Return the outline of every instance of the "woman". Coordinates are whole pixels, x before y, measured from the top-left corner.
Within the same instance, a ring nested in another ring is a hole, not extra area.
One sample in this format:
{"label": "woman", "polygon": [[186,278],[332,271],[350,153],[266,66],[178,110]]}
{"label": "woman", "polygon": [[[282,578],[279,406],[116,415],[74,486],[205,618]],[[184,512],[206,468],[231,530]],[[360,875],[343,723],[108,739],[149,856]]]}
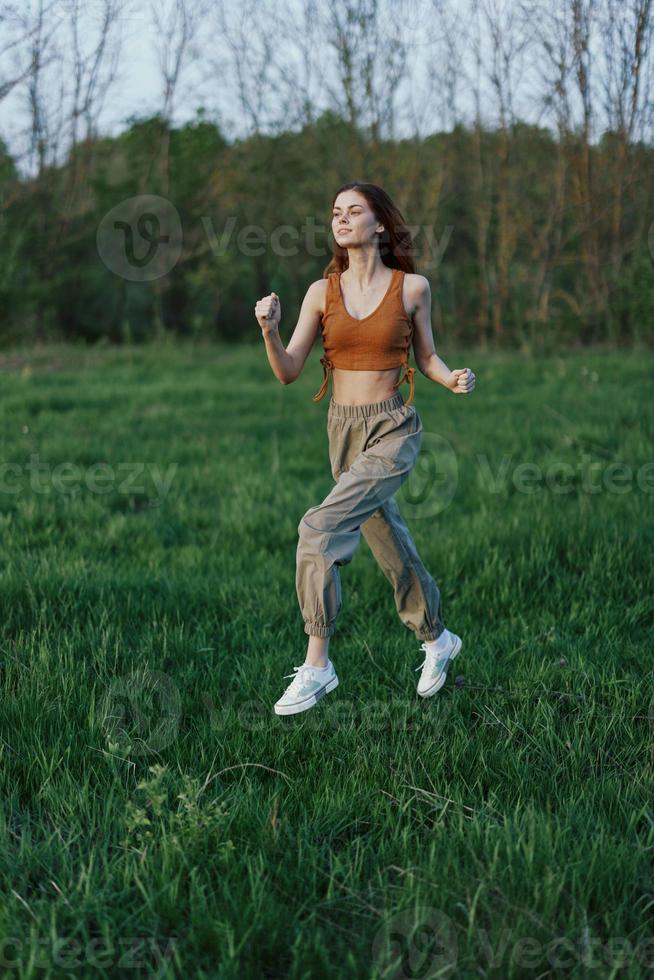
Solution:
{"label": "woman", "polygon": [[[296,589],[308,642],[305,664],[295,668],[292,682],[273,708],[276,714],[293,714],[308,709],[339,683],[327,649],[341,605],[340,565],[350,563],[362,533],[393,588],[397,612],[402,622],[421,640],[425,655],[417,693],[426,697],[435,694],[445,682],[448,663],[461,649],[461,639],[443,626],[439,588],[423,565],[393,495],[410,474],[420,450],[423,424],[412,402],[414,368],[408,367],[411,341],[420,373],[458,395],[473,392],[476,377],[468,367],[450,371],[434,350],[430,316],[431,297],[428,279],[414,272],[411,236],[401,213],[381,186],[351,181],[337,190],[332,207],[333,254],[322,279],[311,284],[303,301],[298,322],[287,349],[280,340],[281,303],[275,292],[257,301],[255,308],[272,371],[283,385],[298,379],[320,326],[325,353],[323,385],[313,400],[324,397],[331,372],[333,387],[327,418],[331,469],[336,485],[322,503],[307,510],[299,524],[296,560]],[[407,402],[397,389],[406,380],[412,385]],[[398,366],[405,372],[398,379]]]}

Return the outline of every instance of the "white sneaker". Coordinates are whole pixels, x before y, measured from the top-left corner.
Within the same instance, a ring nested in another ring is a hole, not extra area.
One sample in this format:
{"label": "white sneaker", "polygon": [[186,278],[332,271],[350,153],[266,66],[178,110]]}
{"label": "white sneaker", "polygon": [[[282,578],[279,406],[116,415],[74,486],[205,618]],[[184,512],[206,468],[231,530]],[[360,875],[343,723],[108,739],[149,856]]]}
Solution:
{"label": "white sneaker", "polygon": [[288,715],[297,713],[307,710],[317,703],[324,695],[334,689],[339,683],[332,661],[328,659],[326,669],[321,669],[305,664],[294,668],[294,674],[284,676],[294,678],[280,699],[274,704],[274,712],[278,715]]}
{"label": "white sneaker", "polygon": [[425,651],[425,658],[423,662],[416,670],[423,668],[417,687],[417,693],[424,697],[430,697],[439,691],[445,682],[449,664],[458,654],[462,645],[461,638],[446,629],[447,642],[443,650],[436,651],[428,648],[426,643],[422,642],[421,649]]}

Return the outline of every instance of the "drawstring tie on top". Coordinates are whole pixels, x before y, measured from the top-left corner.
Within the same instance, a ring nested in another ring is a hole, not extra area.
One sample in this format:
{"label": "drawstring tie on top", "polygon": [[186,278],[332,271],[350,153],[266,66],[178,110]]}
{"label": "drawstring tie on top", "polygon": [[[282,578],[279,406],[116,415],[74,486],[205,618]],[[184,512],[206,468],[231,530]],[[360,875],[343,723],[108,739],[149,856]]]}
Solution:
{"label": "drawstring tie on top", "polygon": [[412,403],[414,396],[414,381],[415,367],[409,367],[407,362],[404,375],[392,386],[397,389],[405,381],[409,381],[410,385],[410,392],[408,400],[403,403],[408,406]]}
{"label": "drawstring tie on top", "polygon": [[330,359],[326,357],[321,357],[319,362],[323,365],[324,377],[322,385],[318,392],[313,396],[313,400],[316,401],[321,400],[327,389],[329,376],[328,372],[333,369],[333,365]]}

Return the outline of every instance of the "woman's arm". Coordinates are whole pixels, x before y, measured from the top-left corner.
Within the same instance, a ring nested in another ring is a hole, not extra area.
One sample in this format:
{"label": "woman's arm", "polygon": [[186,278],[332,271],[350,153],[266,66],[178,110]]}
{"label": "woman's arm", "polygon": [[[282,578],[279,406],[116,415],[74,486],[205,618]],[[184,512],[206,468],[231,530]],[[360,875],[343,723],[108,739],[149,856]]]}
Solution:
{"label": "woman's arm", "polygon": [[[277,379],[284,385],[292,383],[300,374],[315,340],[319,327],[326,280],[322,279],[315,282],[310,285],[303,300],[297,324],[287,348],[283,344],[279,334],[279,324],[281,317],[281,310],[278,298],[274,294],[259,301],[255,309],[262,332],[270,365]],[[272,313],[272,319],[264,318],[267,311]]]}
{"label": "woman's arm", "polygon": [[438,356],[435,350],[431,322],[431,292],[429,280],[424,276],[417,274],[408,274],[410,278],[410,296],[413,313],[414,332],[413,347],[416,364],[423,375],[456,393],[468,393],[475,389],[475,376],[469,368],[450,370],[443,360]]}

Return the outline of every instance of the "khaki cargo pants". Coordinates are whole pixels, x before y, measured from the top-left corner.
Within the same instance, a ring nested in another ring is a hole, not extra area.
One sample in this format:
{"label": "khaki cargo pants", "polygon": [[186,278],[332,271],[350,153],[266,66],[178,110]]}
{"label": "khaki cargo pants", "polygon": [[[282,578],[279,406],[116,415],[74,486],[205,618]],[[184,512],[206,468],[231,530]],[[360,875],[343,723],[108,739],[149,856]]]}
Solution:
{"label": "khaki cargo pants", "polygon": [[386,577],[393,587],[396,608],[401,621],[421,640],[436,639],[443,630],[440,591],[421,560],[393,495],[409,476],[418,456],[422,440],[422,422],[414,406],[406,406],[401,391],[382,401],[359,406],[341,405],[330,398],[327,420],[331,469],[336,485],[322,502],[306,511],[299,523],[296,559],[296,589],[306,634],[325,637],[333,635],[342,600],[339,567],[351,561],[362,534]]}

